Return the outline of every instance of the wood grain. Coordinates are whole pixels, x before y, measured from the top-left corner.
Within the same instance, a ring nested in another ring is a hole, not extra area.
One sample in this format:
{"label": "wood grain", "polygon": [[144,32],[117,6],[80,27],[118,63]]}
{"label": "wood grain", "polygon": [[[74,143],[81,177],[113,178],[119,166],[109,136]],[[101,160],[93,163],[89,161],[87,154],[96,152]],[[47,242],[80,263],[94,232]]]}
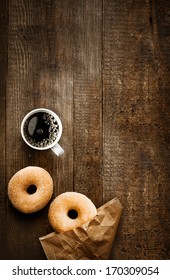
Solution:
{"label": "wood grain", "polygon": [[101,46],[102,39],[101,35],[102,25],[102,10],[101,1],[92,1],[74,1],[73,8],[73,14],[74,24],[72,27],[73,39],[74,83],[74,134],[74,190],[83,193],[89,197],[97,206],[101,206],[102,202],[102,87],[101,74],[102,44]]}
{"label": "wood grain", "polygon": [[[104,201],[108,200],[112,196],[118,196],[123,203],[124,209],[123,216],[113,251],[112,258],[121,259],[163,259],[168,257],[169,251],[168,234],[166,228],[169,224],[169,212],[166,195],[168,188],[166,184],[168,160],[166,153],[167,145],[165,141],[167,134],[166,116],[160,117],[166,107],[167,97],[161,93],[165,91],[165,84],[159,86],[159,79],[164,79],[168,77],[166,72],[161,71],[160,67],[166,68],[164,49],[159,46],[160,37],[164,37],[161,26],[161,22],[157,21],[161,12],[157,7],[158,3],[162,8],[161,1],[114,1],[104,1],[104,22],[103,85],[103,114],[104,136],[103,156],[104,160],[103,167],[104,171],[103,178]],[[161,41],[166,50],[168,45]]]}
{"label": "wood grain", "polygon": [[6,230],[7,232],[6,223],[6,203],[7,199],[6,188],[5,189],[6,183],[6,179],[5,175],[6,171],[6,130],[5,126],[6,114],[6,86],[7,64],[7,36],[8,16],[8,12],[7,5],[6,1],[3,1],[0,12],[0,40],[1,44],[0,51],[0,140],[1,138],[0,153],[1,157],[0,164],[0,226],[0,244],[2,244],[5,246],[1,246],[0,254],[0,258],[6,258],[6,252],[5,248],[6,244]]}
{"label": "wood grain", "polygon": [[[114,1],[110,0],[2,0],[0,14],[0,38],[1,42],[0,55],[0,119],[1,141],[0,152],[1,156],[0,169],[0,259],[47,259],[37,238],[53,231],[49,224],[47,216],[50,202],[43,210],[31,215],[25,215],[14,209],[7,197],[7,187],[9,179],[19,170],[25,166],[34,165],[43,167],[50,173],[54,181],[54,196],[67,191],[75,191],[86,194],[98,207],[115,196],[119,198],[123,206],[123,212],[110,259],[170,259],[170,245],[169,232],[170,228],[169,157],[169,73],[170,57],[169,16],[170,8],[168,0],[147,0],[143,1],[127,0]],[[58,157],[50,150],[42,152],[32,150],[21,140],[20,127],[22,119],[28,111],[39,107],[46,107],[56,112],[63,122],[63,133],[60,142],[65,151],[63,157]]]}
{"label": "wood grain", "polygon": [[[68,26],[70,26],[70,21],[68,1],[62,1],[54,3],[53,1],[44,2],[38,9],[38,13],[47,15],[43,22],[37,18],[35,23],[31,15],[37,13],[34,1],[24,1],[21,6],[21,1],[11,1],[9,8],[9,13],[11,16],[9,21],[8,42],[8,75],[7,98],[7,152],[7,182],[13,174],[23,167],[31,165],[40,166],[46,169],[52,176],[54,183],[54,197],[62,192],[73,189],[73,163],[72,159],[73,149],[72,103],[73,97],[73,77],[70,57],[69,53],[71,49],[70,32]],[[7,226],[9,230],[9,235],[7,236],[9,247],[9,255],[13,258],[18,258],[39,259],[44,258],[44,253],[37,238],[53,230],[49,226],[47,215],[49,203],[40,213],[26,217],[16,211],[9,205]],[[52,151],[48,150],[43,152],[35,151],[28,147],[23,142],[20,135],[20,126],[22,119],[27,112],[37,107],[45,107],[51,109],[57,113],[63,122],[63,134],[60,142],[66,153],[59,159]],[[27,241],[26,235],[32,236]],[[16,238],[21,233],[21,239]],[[13,246],[10,245],[12,241]]]}

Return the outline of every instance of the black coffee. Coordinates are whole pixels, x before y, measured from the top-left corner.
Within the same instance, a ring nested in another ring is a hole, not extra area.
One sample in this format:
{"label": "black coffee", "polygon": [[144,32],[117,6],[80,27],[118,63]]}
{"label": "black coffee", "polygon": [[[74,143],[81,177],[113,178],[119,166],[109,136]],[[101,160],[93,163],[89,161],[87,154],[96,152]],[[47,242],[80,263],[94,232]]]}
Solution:
{"label": "black coffee", "polygon": [[29,117],[26,121],[23,128],[24,132],[24,135],[26,139],[31,145],[36,147],[43,148],[48,146],[54,143],[57,138],[59,130],[59,126],[56,120],[51,114],[44,112],[38,112]]}

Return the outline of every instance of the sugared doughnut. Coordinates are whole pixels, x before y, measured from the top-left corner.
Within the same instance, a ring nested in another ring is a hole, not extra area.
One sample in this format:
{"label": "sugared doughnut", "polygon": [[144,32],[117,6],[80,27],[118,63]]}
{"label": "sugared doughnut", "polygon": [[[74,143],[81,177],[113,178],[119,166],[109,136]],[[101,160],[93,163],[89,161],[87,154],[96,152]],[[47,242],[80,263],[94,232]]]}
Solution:
{"label": "sugared doughnut", "polygon": [[32,213],[37,211],[43,208],[49,201],[52,196],[53,192],[53,181],[51,177],[47,171],[42,168],[34,166],[29,166],[20,170],[16,173],[14,175],[10,180],[8,184],[8,196],[13,206],[20,211],[24,213]]}
{"label": "sugared doughnut", "polygon": [[48,214],[49,222],[55,231],[62,232],[67,231],[80,226],[93,218],[97,213],[96,207],[94,205],[91,200],[84,195],[76,192],[67,192],[61,194],[54,199],[51,204],[49,210]]}

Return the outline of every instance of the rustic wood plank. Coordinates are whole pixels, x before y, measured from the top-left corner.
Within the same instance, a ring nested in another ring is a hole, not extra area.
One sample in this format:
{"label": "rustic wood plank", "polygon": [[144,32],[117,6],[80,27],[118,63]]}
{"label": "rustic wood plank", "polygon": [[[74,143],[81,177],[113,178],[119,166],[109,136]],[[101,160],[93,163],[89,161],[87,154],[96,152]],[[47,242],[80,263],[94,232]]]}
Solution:
{"label": "rustic wood plank", "polygon": [[74,51],[73,50],[74,72],[74,190],[85,194],[99,207],[102,203],[102,87],[101,74],[102,46],[102,3],[98,0],[92,1],[73,1],[73,11],[74,23],[72,27]]}
{"label": "rustic wood plank", "polygon": [[103,155],[104,161],[103,168],[104,176],[103,180],[104,200],[108,200],[112,196],[117,196],[122,202],[124,209],[121,223],[113,250],[112,258],[119,259],[167,259],[169,256],[167,244],[168,240],[169,211],[167,166],[168,166],[168,158],[166,154],[168,134],[167,129],[167,94],[168,72],[166,59],[169,54],[168,47],[168,38],[163,30],[166,17],[162,16],[164,11],[162,1],[118,1],[104,0],[104,36],[103,42],[104,46],[103,59],[103,110],[104,142]]}
{"label": "rustic wood plank", "polygon": [[[0,115],[1,143],[0,152],[1,156],[0,181],[0,225],[0,258],[9,259],[46,259],[37,237],[53,231],[47,220],[48,204],[43,210],[31,215],[24,215],[13,208],[7,198],[7,184],[12,175],[21,168],[30,165],[38,165],[48,170],[54,180],[54,196],[65,191],[76,191],[86,194],[98,206],[117,195],[124,207],[121,221],[113,248],[111,259],[170,259],[170,242],[168,234],[170,226],[169,161],[168,147],[169,141],[169,68],[170,62],[169,43],[169,16],[170,6],[168,0],[145,0],[139,1],[85,0],[44,0],[2,0],[0,12],[0,38],[1,42],[0,55]],[[63,135],[60,142],[66,153],[59,159],[51,151],[37,152],[26,146],[20,135],[20,126],[22,118],[31,109],[43,106],[53,110],[60,116],[63,123]]]}
{"label": "rustic wood plank", "polygon": [[[73,189],[73,142],[72,123],[73,83],[72,62],[70,58],[71,51],[70,28],[70,7],[68,1],[15,1],[11,0],[9,8],[8,59],[7,111],[8,118],[7,123],[7,183],[15,172],[24,167],[30,165],[36,165],[45,168],[51,175],[54,181],[54,197],[58,194],[65,191]],[[43,210],[31,215],[26,216],[16,211],[8,202],[8,216],[7,225],[9,229],[7,237],[9,258],[16,259],[43,259],[45,256],[37,238],[53,230],[49,225],[47,215],[49,203]],[[63,123],[63,134],[60,142],[65,150],[65,154],[59,158],[50,150],[42,152],[31,150],[22,140],[20,134],[20,128],[21,120],[28,111],[39,107],[45,107],[53,110],[59,115]]]}
{"label": "rustic wood plank", "polygon": [[1,44],[0,51],[0,133],[1,144],[0,147],[0,153],[1,157],[0,164],[0,226],[0,244],[1,248],[0,253],[0,259],[5,259],[7,258],[6,249],[6,234],[7,230],[6,223],[6,202],[7,198],[6,191],[6,166],[5,162],[6,154],[5,155],[6,149],[6,94],[6,85],[7,63],[7,37],[8,15],[8,10],[7,1],[3,1],[0,11],[0,40]]}

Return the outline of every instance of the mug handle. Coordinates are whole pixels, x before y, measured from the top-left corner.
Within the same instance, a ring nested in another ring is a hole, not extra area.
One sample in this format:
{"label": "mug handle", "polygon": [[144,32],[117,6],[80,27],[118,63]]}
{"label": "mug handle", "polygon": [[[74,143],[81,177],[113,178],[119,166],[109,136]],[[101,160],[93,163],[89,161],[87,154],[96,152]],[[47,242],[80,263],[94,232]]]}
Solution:
{"label": "mug handle", "polygon": [[64,152],[63,148],[57,143],[50,149],[58,156],[61,156]]}

